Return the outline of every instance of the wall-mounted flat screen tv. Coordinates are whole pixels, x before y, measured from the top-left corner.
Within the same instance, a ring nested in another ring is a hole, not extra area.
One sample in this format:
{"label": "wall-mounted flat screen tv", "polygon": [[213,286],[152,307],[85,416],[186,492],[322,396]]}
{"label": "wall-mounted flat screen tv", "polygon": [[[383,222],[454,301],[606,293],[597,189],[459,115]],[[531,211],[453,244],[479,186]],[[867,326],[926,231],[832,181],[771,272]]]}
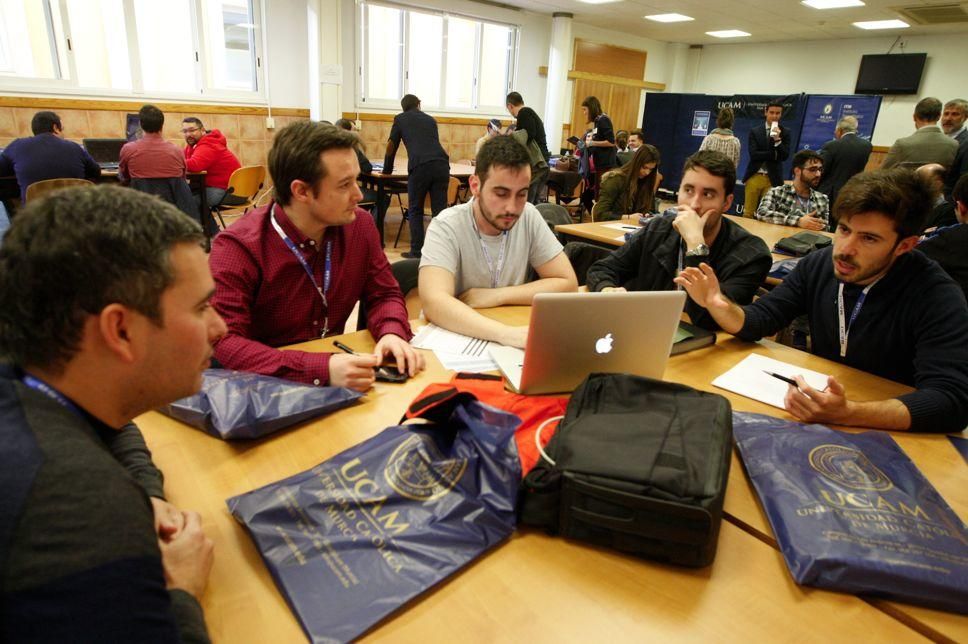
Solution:
{"label": "wall-mounted flat screen tv", "polygon": [[889,54],[863,55],[855,89],[855,94],[917,94],[919,87],[927,55],[926,53],[911,53],[909,54]]}

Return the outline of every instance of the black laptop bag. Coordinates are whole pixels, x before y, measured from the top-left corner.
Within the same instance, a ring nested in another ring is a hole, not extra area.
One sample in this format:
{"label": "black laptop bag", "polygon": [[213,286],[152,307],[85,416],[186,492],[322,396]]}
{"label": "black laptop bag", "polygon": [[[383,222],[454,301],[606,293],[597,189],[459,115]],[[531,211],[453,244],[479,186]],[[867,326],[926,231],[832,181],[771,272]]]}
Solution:
{"label": "black laptop bag", "polygon": [[816,250],[822,249],[832,244],[832,240],[830,237],[808,231],[801,231],[791,236],[783,238],[777,241],[775,245],[775,250],[787,254],[799,257],[804,256]]}
{"label": "black laptop bag", "polygon": [[638,556],[684,566],[701,567],[711,563],[715,555],[732,448],[732,420],[730,402],[720,395],[697,391],[687,386],[623,374],[592,374],[575,390],[559,428],[544,450],[545,456],[523,481],[519,503],[520,523],[543,528],[548,532],[624,551]]}

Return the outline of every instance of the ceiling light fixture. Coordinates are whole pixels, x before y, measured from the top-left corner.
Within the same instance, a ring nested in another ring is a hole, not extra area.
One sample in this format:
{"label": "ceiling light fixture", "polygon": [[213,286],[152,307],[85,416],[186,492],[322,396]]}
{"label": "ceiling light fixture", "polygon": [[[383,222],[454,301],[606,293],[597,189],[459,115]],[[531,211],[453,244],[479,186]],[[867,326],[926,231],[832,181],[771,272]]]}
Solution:
{"label": "ceiling light fixture", "polygon": [[752,35],[748,32],[737,30],[720,30],[718,31],[714,31],[704,32],[708,35],[718,38],[728,38],[747,37]]}
{"label": "ceiling light fixture", "polygon": [[893,19],[891,20],[869,21],[856,22],[852,23],[855,27],[868,30],[907,28],[909,24],[901,20]]}
{"label": "ceiling light fixture", "polygon": [[691,21],[695,20],[692,17],[676,13],[668,13],[664,14],[660,14],[644,16],[645,19],[663,23],[669,23]]}
{"label": "ceiling light fixture", "polygon": [[860,0],[801,0],[801,4],[818,10],[865,6],[864,2]]}

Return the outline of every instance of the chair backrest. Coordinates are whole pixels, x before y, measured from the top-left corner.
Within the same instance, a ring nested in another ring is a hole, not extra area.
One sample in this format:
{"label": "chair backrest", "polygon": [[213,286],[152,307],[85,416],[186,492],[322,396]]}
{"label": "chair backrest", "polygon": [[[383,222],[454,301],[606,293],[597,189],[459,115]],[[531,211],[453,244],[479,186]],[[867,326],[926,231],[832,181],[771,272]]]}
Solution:
{"label": "chair backrest", "polygon": [[[458,192],[460,186],[460,180],[452,176],[449,179],[447,194],[447,207],[457,204]],[[424,206],[425,210],[429,210],[431,207],[430,193],[429,195],[429,191],[425,197]]]}
{"label": "chair backrest", "polygon": [[569,224],[573,223],[571,217],[566,208],[560,205],[551,203],[539,203],[536,207],[539,212],[552,230],[553,232],[556,225]]}
{"label": "chair backrest", "polygon": [[266,174],[266,167],[262,165],[244,166],[237,169],[231,175],[227,186],[232,189],[230,194],[250,200],[254,198],[262,187]]}
{"label": "chair backrest", "polygon": [[187,181],[179,176],[171,178],[131,178],[130,187],[136,190],[157,196],[179,208],[183,212],[198,221],[199,217],[199,209],[195,202]]}
{"label": "chair backrest", "polygon": [[[409,320],[419,317],[422,307],[417,288],[420,259],[404,259],[391,264],[391,270],[404,296]],[[365,301],[361,298],[358,311],[357,330],[363,330],[367,328],[367,309]]]}
{"label": "chair backrest", "polygon": [[564,253],[571,263],[577,277],[579,286],[584,286],[587,282],[586,277],[589,269],[595,262],[609,255],[612,251],[602,247],[582,242],[569,242],[564,247]]}
{"label": "chair backrest", "polygon": [[39,181],[31,184],[27,188],[24,199],[28,202],[41,197],[54,191],[66,188],[78,186],[93,185],[91,181],[85,179],[73,178],[58,178]]}

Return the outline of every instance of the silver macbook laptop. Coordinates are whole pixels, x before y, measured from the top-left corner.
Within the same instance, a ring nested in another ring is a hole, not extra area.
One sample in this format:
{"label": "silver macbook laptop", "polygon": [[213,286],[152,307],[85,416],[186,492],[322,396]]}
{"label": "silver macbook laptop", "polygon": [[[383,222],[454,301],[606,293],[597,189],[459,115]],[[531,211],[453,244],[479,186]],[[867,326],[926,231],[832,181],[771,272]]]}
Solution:
{"label": "silver macbook laptop", "polygon": [[570,392],[589,374],[594,372],[625,373],[661,379],[667,362],[687,295],[679,290],[658,292],[578,293],[550,293],[537,295],[533,302],[526,350],[500,346],[491,348],[491,355],[514,391],[525,394]]}

